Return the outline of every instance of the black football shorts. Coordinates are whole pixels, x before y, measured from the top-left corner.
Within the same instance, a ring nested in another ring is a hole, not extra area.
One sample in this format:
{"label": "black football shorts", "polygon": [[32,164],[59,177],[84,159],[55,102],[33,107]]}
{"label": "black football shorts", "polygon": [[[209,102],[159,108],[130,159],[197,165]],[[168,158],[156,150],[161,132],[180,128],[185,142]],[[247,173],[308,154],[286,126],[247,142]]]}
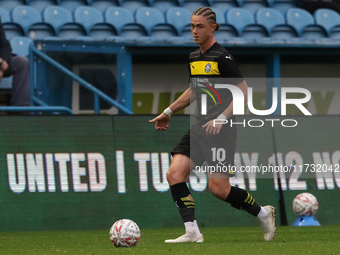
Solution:
{"label": "black football shorts", "polygon": [[220,131],[220,133],[215,135],[210,135],[205,133],[205,128],[203,128],[197,124],[194,124],[183,137],[179,144],[171,151],[171,155],[180,154],[188,156],[195,164],[195,170],[199,169],[206,172],[227,173],[229,177],[234,176],[233,170],[235,170],[234,163],[234,159],[236,144],[236,139],[237,133],[236,126],[231,127],[228,125],[224,125]]}

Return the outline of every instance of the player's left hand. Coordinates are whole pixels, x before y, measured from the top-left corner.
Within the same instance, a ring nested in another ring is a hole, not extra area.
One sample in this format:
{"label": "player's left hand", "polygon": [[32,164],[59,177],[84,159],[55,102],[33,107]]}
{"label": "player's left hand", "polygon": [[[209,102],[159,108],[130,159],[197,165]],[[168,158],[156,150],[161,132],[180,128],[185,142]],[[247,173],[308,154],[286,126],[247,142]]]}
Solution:
{"label": "player's left hand", "polygon": [[215,134],[219,134],[222,127],[223,127],[223,123],[218,119],[214,119],[216,120],[212,120],[208,122],[204,125],[202,127],[206,129],[206,134],[215,135]]}
{"label": "player's left hand", "polygon": [[169,127],[169,123],[170,117],[164,113],[162,113],[155,118],[151,120],[149,120],[149,123],[154,123],[155,121],[155,128],[158,130],[164,131],[165,130]]}

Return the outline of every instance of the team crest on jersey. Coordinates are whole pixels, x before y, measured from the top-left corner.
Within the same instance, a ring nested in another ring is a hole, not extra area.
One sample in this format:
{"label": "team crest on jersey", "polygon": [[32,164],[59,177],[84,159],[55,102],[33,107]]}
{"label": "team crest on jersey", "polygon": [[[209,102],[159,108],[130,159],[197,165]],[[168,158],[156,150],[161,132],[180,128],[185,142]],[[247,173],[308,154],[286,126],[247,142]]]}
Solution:
{"label": "team crest on jersey", "polygon": [[205,72],[208,73],[210,72],[211,68],[211,66],[209,62],[208,64],[206,64],[205,68]]}

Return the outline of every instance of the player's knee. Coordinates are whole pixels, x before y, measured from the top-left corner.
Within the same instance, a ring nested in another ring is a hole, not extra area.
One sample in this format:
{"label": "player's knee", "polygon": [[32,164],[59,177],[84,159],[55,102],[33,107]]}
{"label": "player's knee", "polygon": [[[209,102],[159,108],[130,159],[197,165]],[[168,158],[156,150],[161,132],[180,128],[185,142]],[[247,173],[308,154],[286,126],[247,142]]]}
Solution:
{"label": "player's knee", "polygon": [[168,181],[169,184],[172,185],[177,183],[184,182],[186,177],[182,176],[184,175],[179,171],[174,168],[170,167],[168,171],[167,172],[166,177]]}
{"label": "player's knee", "polygon": [[175,181],[176,183],[176,170],[175,172],[173,168],[169,168],[166,174],[166,177],[170,185],[172,185]]}

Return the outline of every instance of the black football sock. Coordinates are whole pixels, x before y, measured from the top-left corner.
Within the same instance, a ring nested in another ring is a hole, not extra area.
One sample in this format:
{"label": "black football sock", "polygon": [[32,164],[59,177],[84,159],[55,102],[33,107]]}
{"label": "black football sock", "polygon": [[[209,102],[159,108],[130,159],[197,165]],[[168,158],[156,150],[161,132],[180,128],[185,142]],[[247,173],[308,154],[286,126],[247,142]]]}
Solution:
{"label": "black football sock", "polygon": [[194,203],[189,196],[190,192],[185,181],[181,183],[175,184],[171,186],[170,186],[173,199],[177,207],[178,208],[184,223],[189,221],[192,222],[196,220],[195,215],[195,205]]}
{"label": "black football sock", "polygon": [[231,190],[226,200],[225,201],[231,204],[231,206],[237,209],[241,209],[246,211],[255,216],[257,216],[261,209],[261,206],[255,202],[254,198],[246,191],[242,189],[235,187],[231,187]]}

